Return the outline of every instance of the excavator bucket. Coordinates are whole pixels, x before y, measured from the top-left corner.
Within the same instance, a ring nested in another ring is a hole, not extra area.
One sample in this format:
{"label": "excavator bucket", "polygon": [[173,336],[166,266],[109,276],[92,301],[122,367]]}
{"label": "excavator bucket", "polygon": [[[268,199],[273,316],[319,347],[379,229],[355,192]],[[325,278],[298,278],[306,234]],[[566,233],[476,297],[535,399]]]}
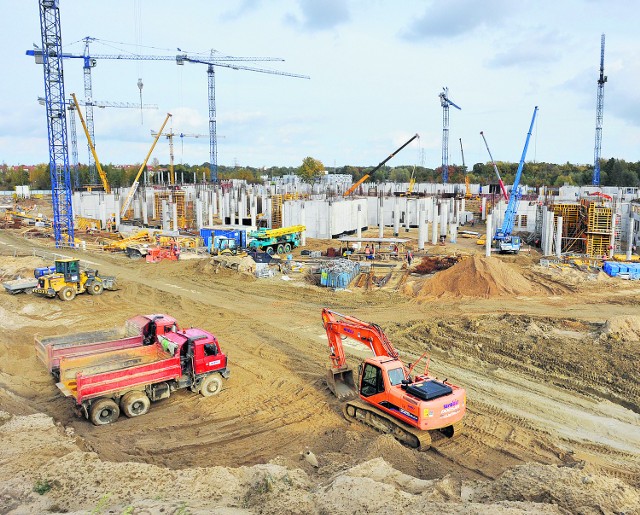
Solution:
{"label": "excavator bucket", "polygon": [[356,392],[352,369],[346,368],[337,370],[330,368],[327,371],[327,385],[334,395],[339,399],[354,397]]}

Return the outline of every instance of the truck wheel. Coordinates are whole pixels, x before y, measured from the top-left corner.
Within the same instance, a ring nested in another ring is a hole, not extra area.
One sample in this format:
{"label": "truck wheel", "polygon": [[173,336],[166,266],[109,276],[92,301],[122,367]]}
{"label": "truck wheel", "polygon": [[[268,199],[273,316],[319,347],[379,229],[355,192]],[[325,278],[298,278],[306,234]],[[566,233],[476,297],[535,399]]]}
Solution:
{"label": "truck wheel", "polygon": [[58,295],[61,300],[70,301],[74,299],[76,295],[76,292],[74,288],[70,286],[66,286],[61,289],[58,293]]}
{"label": "truck wheel", "polygon": [[212,374],[204,378],[200,386],[200,394],[205,397],[212,396],[217,394],[221,391],[222,387],[222,382],[221,378],[217,375]]}
{"label": "truck wheel", "polygon": [[150,407],[150,401],[148,397],[144,392],[136,391],[132,391],[125,394],[120,401],[120,409],[126,416],[130,418],[146,414]]}
{"label": "truck wheel", "polygon": [[94,282],[88,287],[87,292],[92,295],[99,295],[103,292],[104,288],[102,283],[100,282]]}
{"label": "truck wheel", "polygon": [[289,253],[290,252],[292,248],[290,244],[288,243],[287,242],[284,246],[284,251],[285,253]]}
{"label": "truck wheel", "polygon": [[273,247],[269,246],[270,247],[266,247],[266,253],[271,256],[274,255],[275,251],[274,251]]}
{"label": "truck wheel", "polygon": [[95,425],[104,425],[112,423],[116,421],[120,414],[120,410],[116,402],[111,399],[106,398],[102,398],[93,403],[90,409],[89,417],[91,422]]}
{"label": "truck wheel", "polygon": [[277,247],[277,253],[279,254],[283,254],[284,252],[284,246],[281,244],[280,243]]}

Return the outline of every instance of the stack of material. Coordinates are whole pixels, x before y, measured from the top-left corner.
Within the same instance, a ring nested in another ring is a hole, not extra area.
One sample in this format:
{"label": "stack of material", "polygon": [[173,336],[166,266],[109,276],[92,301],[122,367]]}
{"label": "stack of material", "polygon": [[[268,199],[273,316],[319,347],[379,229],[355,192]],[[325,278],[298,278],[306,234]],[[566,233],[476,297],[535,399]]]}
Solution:
{"label": "stack of material", "polygon": [[352,261],[345,259],[339,259],[328,262],[322,266],[320,270],[321,274],[321,285],[324,286],[335,289],[345,289],[360,271],[360,266],[359,262]]}

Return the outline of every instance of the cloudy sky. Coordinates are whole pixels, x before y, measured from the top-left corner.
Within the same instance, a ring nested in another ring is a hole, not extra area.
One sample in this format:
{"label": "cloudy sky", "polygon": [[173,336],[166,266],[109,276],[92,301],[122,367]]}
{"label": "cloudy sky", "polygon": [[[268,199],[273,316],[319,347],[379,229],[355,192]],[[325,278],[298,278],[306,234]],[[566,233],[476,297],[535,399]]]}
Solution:
{"label": "cloudy sky", "polygon": [[[388,163],[434,167],[441,165],[442,109],[438,95],[446,85],[450,97],[462,110],[450,109],[449,164],[461,164],[460,137],[467,166],[489,160],[479,131],[484,131],[495,160],[519,161],[534,107],[540,107],[526,160],[554,162],[593,163],[601,34],[606,33],[605,73],[608,77],[605,90],[602,156],[640,161],[640,3],[634,0],[269,0],[126,0],[98,1],[60,0],[63,48],[81,55],[86,35],[97,39],[90,48],[93,54],[175,55],[178,48],[194,56],[206,56],[212,49],[222,55],[279,57],[285,62],[246,62],[245,66],[310,76],[310,80],[251,71],[216,68],[216,94],[219,165],[297,166],[309,155],[329,166],[376,165],[417,132],[421,136]],[[96,148],[102,163],[140,163],[152,143],[150,130],[158,130],[168,111],[173,114],[170,124],[175,133],[208,134],[207,66],[199,64],[176,65],[174,61],[99,61],[92,71],[94,100],[139,103],[138,77],[143,79],[143,102],[158,105],[158,110],[95,109]],[[4,62],[0,103],[0,161],[9,164],[48,162],[45,110],[36,100],[44,94],[42,69],[24,52],[41,43],[37,1],[0,0],[3,13],[0,34]],[[200,164],[209,160],[208,137],[175,139],[175,163]],[[84,98],[82,61],[64,60],[65,91]],[[170,160],[167,140],[161,140],[153,153],[162,163]],[[78,122],[79,162],[87,162],[86,141]]]}

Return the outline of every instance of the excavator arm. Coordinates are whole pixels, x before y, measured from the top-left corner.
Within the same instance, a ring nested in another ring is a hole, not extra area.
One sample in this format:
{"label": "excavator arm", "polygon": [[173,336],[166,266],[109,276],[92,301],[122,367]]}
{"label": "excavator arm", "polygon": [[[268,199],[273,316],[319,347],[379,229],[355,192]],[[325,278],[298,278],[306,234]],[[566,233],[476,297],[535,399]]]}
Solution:
{"label": "excavator arm", "polygon": [[328,340],[331,365],[327,377],[328,386],[338,398],[350,396],[354,393],[353,371],[348,367],[342,342],[343,338],[350,338],[361,343],[370,349],[375,356],[385,356],[395,359],[399,359],[399,354],[388,339],[380,326],[376,324],[364,322],[356,318],[338,313],[323,307],[322,318]]}

